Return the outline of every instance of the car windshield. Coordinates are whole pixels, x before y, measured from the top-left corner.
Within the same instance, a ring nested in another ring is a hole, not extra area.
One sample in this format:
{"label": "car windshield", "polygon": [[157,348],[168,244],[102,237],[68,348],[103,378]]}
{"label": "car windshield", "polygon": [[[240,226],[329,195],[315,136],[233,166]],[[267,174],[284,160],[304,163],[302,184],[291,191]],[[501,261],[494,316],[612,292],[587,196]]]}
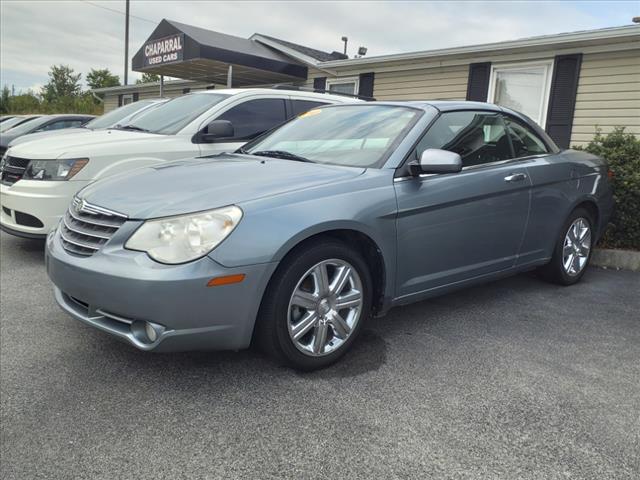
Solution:
{"label": "car windshield", "polygon": [[247,153],[257,154],[282,158],[301,159],[319,163],[363,167],[379,167],[386,158],[387,154],[413,124],[420,114],[418,110],[400,106],[368,105],[345,105],[341,106],[317,108],[303,114],[245,149]]}
{"label": "car windshield", "polygon": [[18,125],[35,120],[37,117],[28,118],[22,117],[15,117],[0,123],[0,132],[4,132],[17,126]]}
{"label": "car windshield", "polygon": [[39,127],[44,124],[52,118],[45,116],[43,117],[36,117],[18,125],[10,129],[10,131],[3,131],[8,134],[15,135],[23,135],[31,132]]}
{"label": "car windshield", "polygon": [[228,94],[201,93],[203,94],[190,94],[175,98],[167,102],[156,108],[151,109],[147,112],[143,112],[140,116],[127,125],[127,128],[161,134],[175,134],[203,113],[218,103],[229,97]]}
{"label": "car windshield", "polygon": [[152,100],[141,100],[136,102],[125,105],[109,112],[88,122],[84,127],[88,128],[92,130],[111,127],[116,125],[125,118],[155,102]]}

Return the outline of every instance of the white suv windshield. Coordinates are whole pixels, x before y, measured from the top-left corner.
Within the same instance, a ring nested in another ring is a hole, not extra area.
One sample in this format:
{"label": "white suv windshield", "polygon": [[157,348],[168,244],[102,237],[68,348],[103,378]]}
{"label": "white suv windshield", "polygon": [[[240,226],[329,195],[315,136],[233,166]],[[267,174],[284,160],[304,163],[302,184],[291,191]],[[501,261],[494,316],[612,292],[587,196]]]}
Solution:
{"label": "white suv windshield", "polygon": [[348,105],[317,108],[301,115],[264,138],[245,148],[246,153],[284,158],[296,156],[312,162],[347,166],[370,167],[380,167],[386,158],[387,154],[412,126],[420,114],[419,110],[400,106],[385,106],[373,105]]}
{"label": "white suv windshield", "polygon": [[93,130],[111,127],[116,125],[123,119],[154,102],[154,100],[142,100],[121,107],[114,110],[92,120],[85,125],[85,127]]}
{"label": "white suv windshield", "polygon": [[218,103],[229,97],[229,94],[219,94],[208,93],[204,94],[190,94],[175,98],[158,107],[151,109],[147,112],[143,112],[140,116],[136,118],[125,127],[129,129],[145,131],[153,133],[166,134],[175,134],[203,113]]}

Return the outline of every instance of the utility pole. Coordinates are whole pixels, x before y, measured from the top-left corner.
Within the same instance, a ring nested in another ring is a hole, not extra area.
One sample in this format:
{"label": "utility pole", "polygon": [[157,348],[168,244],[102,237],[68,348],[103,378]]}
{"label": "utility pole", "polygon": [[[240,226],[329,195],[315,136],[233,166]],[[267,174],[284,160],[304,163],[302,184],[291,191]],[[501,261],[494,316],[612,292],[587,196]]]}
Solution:
{"label": "utility pole", "polygon": [[125,26],[125,46],[124,69],[124,85],[128,85],[128,55],[129,33],[129,19],[130,1],[126,0]]}

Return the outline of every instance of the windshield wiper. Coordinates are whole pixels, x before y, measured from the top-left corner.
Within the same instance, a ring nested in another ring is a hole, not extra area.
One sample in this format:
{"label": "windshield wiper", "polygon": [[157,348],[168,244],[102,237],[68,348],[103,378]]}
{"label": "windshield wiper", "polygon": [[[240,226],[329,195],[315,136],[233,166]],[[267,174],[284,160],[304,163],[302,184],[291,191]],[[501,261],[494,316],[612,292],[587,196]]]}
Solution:
{"label": "windshield wiper", "polygon": [[145,132],[149,132],[149,130],[133,125],[116,125],[115,129],[126,130],[136,131]]}
{"label": "windshield wiper", "polygon": [[270,157],[289,160],[314,163],[313,161],[309,159],[295,154],[290,152],[278,150],[263,150],[265,151],[249,152],[245,152],[253,155]]}

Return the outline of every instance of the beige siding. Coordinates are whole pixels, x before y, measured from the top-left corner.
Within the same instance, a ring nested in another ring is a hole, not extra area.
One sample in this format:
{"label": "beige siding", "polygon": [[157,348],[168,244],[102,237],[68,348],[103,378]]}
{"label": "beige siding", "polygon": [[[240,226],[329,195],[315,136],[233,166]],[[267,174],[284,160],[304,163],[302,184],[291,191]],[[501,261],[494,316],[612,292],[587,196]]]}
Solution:
{"label": "beige siding", "polygon": [[118,107],[118,96],[116,95],[106,95],[104,101],[104,113],[106,113]]}
{"label": "beige siding", "polygon": [[640,136],[640,49],[611,53],[597,53],[584,55],[580,74],[571,141],[572,145],[584,145],[593,138],[597,126],[605,133],[609,133],[615,126],[626,126],[626,131]]}
{"label": "beige siding", "polygon": [[468,65],[441,67],[407,71],[380,72],[376,74],[374,84],[374,96],[380,100],[401,100],[416,99],[433,100],[437,99],[450,100],[464,99],[466,95],[468,72]]}
{"label": "beige siding", "polygon": [[308,75],[307,80],[303,83],[301,85],[308,88],[313,88],[314,79],[318,77],[330,77],[331,79],[331,75],[328,75],[327,73],[317,69],[315,69],[312,67],[308,67]]}
{"label": "beige siding", "polygon": [[[625,126],[628,132],[640,135],[640,52],[637,41],[609,45],[591,46],[582,48],[562,49],[545,48],[538,51],[496,53],[479,56],[452,57],[407,61],[384,62],[362,65],[358,68],[352,66],[336,69],[337,77],[351,77],[363,72],[375,72],[374,95],[379,100],[439,99],[454,100],[464,100],[466,96],[469,63],[486,61],[496,64],[514,63],[530,61],[551,60],[557,55],[583,52],[583,61],[580,75],[571,144],[584,144],[592,138],[597,124],[605,132],[610,132],[616,125]],[[323,71],[310,72],[307,84],[311,86],[315,77],[321,76],[333,77]]]}

